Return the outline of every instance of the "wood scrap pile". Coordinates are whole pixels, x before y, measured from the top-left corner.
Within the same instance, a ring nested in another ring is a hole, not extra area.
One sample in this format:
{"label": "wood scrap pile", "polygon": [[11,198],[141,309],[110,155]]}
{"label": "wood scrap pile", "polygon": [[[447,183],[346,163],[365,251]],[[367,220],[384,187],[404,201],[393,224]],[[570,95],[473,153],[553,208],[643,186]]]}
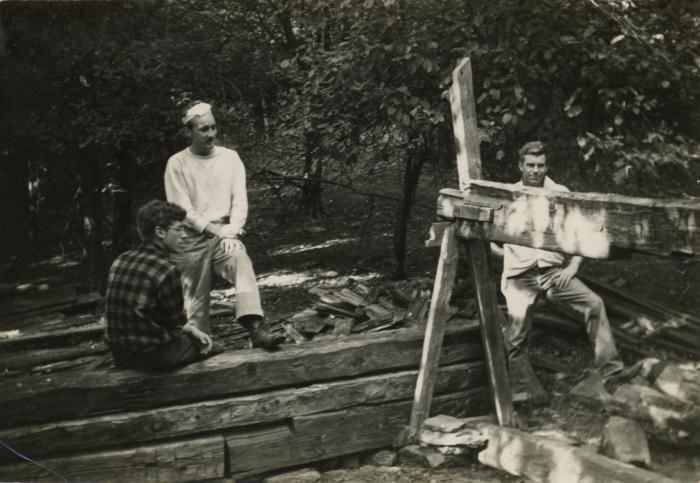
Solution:
{"label": "wood scrap pile", "polygon": [[285,329],[297,343],[308,339],[326,335],[339,336],[362,332],[375,332],[388,329],[407,327],[421,327],[425,325],[431,297],[432,279],[419,278],[404,281],[380,283],[372,288],[351,279],[345,286],[338,288],[313,287],[309,292],[317,296],[318,300],[313,307],[291,316],[284,325]]}

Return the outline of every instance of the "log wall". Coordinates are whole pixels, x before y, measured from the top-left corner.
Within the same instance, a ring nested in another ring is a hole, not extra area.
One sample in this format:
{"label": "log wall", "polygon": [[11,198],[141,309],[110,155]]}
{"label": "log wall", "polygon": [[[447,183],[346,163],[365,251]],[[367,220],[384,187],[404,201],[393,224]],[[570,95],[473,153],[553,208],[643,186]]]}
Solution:
{"label": "log wall", "polygon": [[[0,398],[0,439],[17,453],[0,448],[0,480],[26,480],[113,481],[183,481],[246,476],[366,450],[388,446],[408,422],[422,348],[423,331],[406,329],[289,346],[271,354],[260,350],[232,351],[170,373],[148,373],[111,369],[6,379]],[[487,410],[488,391],[476,321],[450,329],[446,337],[437,383],[433,413],[480,414]],[[32,458],[32,462],[23,461],[16,453]]]}

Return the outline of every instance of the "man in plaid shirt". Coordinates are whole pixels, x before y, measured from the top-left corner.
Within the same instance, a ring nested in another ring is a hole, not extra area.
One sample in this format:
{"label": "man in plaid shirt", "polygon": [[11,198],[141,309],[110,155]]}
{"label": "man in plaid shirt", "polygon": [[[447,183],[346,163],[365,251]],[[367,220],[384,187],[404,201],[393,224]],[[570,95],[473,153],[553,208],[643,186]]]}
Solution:
{"label": "man in plaid shirt", "polygon": [[219,344],[214,344],[208,335],[186,320],[179,271],[169,259],[169,253],[178,251],[184,227],[185,210],[174,204],[154,199],[142,207],[137,214],[137,228],[142,241],[141,245],[118,256],[109,271],[106,301],[106,316],[107,324],[105,337],[113,354],[116,365],[120,367],[142,369],[166,369],[207,358],[224,350]]}

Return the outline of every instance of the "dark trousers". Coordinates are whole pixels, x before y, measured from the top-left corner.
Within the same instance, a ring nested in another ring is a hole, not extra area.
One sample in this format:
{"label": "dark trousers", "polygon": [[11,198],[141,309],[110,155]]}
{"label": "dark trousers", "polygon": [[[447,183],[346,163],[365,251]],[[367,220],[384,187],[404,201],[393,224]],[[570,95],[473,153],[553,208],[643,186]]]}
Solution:
{"label": "dark trousers", "polygon": [[181,336],[173,340],[155,347],[146,352],[140,353],[128,353],[112,350],[115,363],[118,367],[131,369],[150,370],[164,370],[173,369],[194,362],[203,360],[219,353],[223,352],[223,347],[215,343],[210,352],[205,355],[201,354],[199,347],[191,337],[186,334],[182,334]]}

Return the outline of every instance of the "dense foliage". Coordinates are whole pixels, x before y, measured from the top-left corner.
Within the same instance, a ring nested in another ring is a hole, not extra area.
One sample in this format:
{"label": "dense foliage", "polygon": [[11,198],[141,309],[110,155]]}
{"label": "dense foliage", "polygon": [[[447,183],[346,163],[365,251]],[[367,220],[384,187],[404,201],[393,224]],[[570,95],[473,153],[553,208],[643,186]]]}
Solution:
{"label": "dense foliage", "polygon": [[252,179],[287,184],[301,193],[299,200],[312,216],[321,215],[324,182],[358,186],[382,169],[401,168],[400,182],[379,194],[395,194],[397,211],[394,239],[397,275],[403,275],[406,232],[419,178],[428,164],[454,165],[450,112],[446,94],[456,62],[467,54],[472,57],[484,172],[490,179],[511,180],[515,175],[515,152],[523,142],[537,138],[548,142],[557,179],[576,189],[658,196],[697,194],[700,174],[700,6],[692,0],[474,0],[239,0],[229,1],[161,0],[157,1],[14,3],[0,4],[0,55],[2,59],[2,190],[7,197],[2,216],[11,227],[2,242],[20,252],[36,231],[36,207],[54,215],[47,223],[60,224],[59,243],[80,244],[97,266],[106,245],[110,256],[123,248],[134,204],[162,193],[161,180],[165,159],[185,143],[178,125],[179,108],[191,99],[204,99],[215,103],[225,143],[236,146],[255,169],[248,171]]}

